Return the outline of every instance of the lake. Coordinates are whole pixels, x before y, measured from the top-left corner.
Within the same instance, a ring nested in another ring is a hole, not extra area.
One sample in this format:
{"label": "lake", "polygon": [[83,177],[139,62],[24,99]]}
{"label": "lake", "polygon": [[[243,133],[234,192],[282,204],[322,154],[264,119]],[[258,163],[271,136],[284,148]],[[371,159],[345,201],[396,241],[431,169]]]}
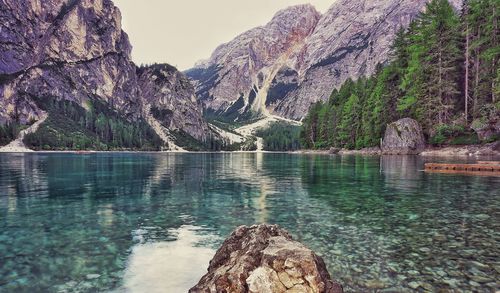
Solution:
{"label": "lake", "polygon": [[423,158],[412,156],[372,157],[257,153],[190,154],[146,153],[51,154],[36,153],[32,154],[0,154],[0,292],[184,292],[196,283],[205,272],[209,261],[226,236],[238,226],[259,223],[279,224],[324,258],[332,277],[343,284],[346,292],[365,292],[385,288],[387,293],[423,290],[454,289],[458,292],[493,292],[500,289],[500,178],[423,173]]}

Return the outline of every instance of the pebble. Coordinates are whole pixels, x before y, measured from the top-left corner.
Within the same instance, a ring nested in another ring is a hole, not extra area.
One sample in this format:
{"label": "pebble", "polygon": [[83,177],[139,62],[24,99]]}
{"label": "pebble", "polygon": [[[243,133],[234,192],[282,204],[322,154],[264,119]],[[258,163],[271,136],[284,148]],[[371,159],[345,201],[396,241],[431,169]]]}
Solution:
{"label": "pebble", "polygon": [[469,275],[469,278],[474,281],[478,283],[487,283],[492,281],[492,279],[488,277],[479,275]]}
{"label": "pebble", "polygon": [[500,265],[493,265],[493,268],[496,270],[494,271],[498,271],[496,272],[500,274]]}
{"label": "pebble", "polygon": [[369,280],[365,282],[365,286],[371,289],[381,289],[386,287],[387,286],[383,281],[377,280]]}
{"label": "pebble", "polygon": [[86,277],[88,280],[96,279],[100,277],[102,275],[98,274],[87,274]]}
{"label": "pebble", "polygon": [[469,280],[469,283],[471,286],[478,287],[480,286],[480,284],[471,280],[470,282]]}
{"label": "pebble", "polygon": [[469,264],[476,267],[480,269],[487,270],[490,268],[489,266],[484,264],[477,261],[470,261]]}
{"label": "pebble", "polygon": [[424,288],[425,290],[433,292],[434,291],[434,287],[430,284],[426,283],[420,283],[420,287]]}
{"label": "pebble", "polygon": [[486,214],[479,214],[473,217],[476,219],[481,220],[486,220],[490,218],[490,216]]}
{"label": "pebble", "polygon": [[418,282],[414,281],[411,282],[410,283],[409,281],[408,286],[413,289],[416,289],[421,286],[420,285]]}
{"label": "pebble", "polygon": [[445,235],[439,234],[437,234],[433,236],[434,240],[439,241],[446,241],[447,239]]}
{"label": "pebble", "polygon": [[453,288],[459,287],[458,286],[458,280],[454,279],[445,279],[442,281],[446,284],[447,284]]}
{"label": "pebble", "polygon": [[70,288],[75,287],[78,283],[75,281],[70,281],[64,284],[65,286]]}

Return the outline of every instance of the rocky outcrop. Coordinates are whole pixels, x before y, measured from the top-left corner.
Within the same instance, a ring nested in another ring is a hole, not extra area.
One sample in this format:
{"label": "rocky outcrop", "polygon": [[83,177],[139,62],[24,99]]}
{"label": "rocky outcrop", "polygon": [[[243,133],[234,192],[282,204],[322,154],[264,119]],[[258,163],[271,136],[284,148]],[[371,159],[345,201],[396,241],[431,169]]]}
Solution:
{"label": "rocky outcrop", "polygon": [[471,128],[477,133],[478,137],[481,141],[486,141],[494,139],[500,139],[500,118],[496,117],[495,117],[484,122],[482,119],[478,119],[472,122]]}
{"label": "rocky outcrop", "polygon": [[375,73],[377,65],[386,63],[389,59],[392,44],[398,30],[407,26],[425,6],[427,0],[364,0],[360,1],[346,0],[339,0],[323,15],[313,33],[307,39],[303,54],[305,61],[301,69],[302,77],[297,88],[287,94],[275,107],[275,112],[283,116],[294,119],[302,119],[307,112],[311,104],[319,100],[326,101],[334,88],[338,88],[349,78],[356,79],[362,76],[369,76]]}
{"label": "rocky outcrop", "polygon": [[418,122],[409,118],[404,118],[388,125],[384,137],[382,144],[382,154],[388,154],[401,155],[418,154],[424,150],[425,146],[425,140],[422,129]]}
{"label": "rocky outcrop", "polygon": [[236,293],[240,292],[269,293],[292,292],[318,292],[338,293],[343,292],[341,285],[332,281],[330,276],[322,259],[303,245],[293,240],[291,236],[284,230],[275,225],[258,225],[249,227],[243,226],[236,229],[224,242],[210,262],[208,273],[188,292],[229,292]]}
{"label": "rocky outcrop", "polygon": [[240,35],[228,43],[219,46],[208,60],[200,62],[192,69],[186,72],[196,83],[197,93],[207,110],[216,114],[236,118],[250,112],[261,112],[267,110],[266,103],[268,99],[267,95],[272,83],[276,83],[275,78],[283,78],[290,77],[290,82],[293,82],[294,76],[303,62],[301,51],[305,44],[306,37],[312,33],[319,19],[320,15],[312,5],[298,5],[279,11],[268,24],[248,31]]}
{"label": "rocky outcrop", "polygon": [[[388,63],[392,43],[398,30],[407,26],[425,7],[427,0],[340,0],[335,2],[324,15],[320,15],[309,5],[294,6],[279,12],[269,24],[244,33],[228,43],[217,48],[209,60],[200,63],[186,73],[196,81],[197,92],[206,109],[226,118],[239,120],[251,117],[248,112],[269,112],[283,117],[299,120],[304,117],[313,102],[328,99],[333,89],[340,87],[348,78],[355,79],[373,74],[378,64]],[[462,0],[453,0],[452,3],[458,8],[461,4]]]}
{"label": "rocky outcrop", "polygon": [[[179,113],[163,120],[168,120],[168,125],[185,132],[198,139],[203,139],[207,125],[202,119],[202,112],[197,102],[193,100],[193,89],[186,85],[186,78],[180,73],[173,69],[161,79],[162,83],[148,79],[157,68],[139,70],[143,73],[138,77],[136,65],[131,61],[131,47],[127,35],[121,30],[121,13],[111,0],[0,0],[0,17],[2,24],[0,31],[0,124],[16,119],[24,124],[41,118],[43,114],[34,99],[46,97],[59,100],[67,100],[75,102],[83,107],[87,107],[89,101],[100,101],[121,114],[132,123],[140,119],[144,112],[145,107],[158,103],[158,108],[178,109]],[[151,90],[159,90],[152,95]]]}
{"label": "rocky outcrop", "polygon": [[159,64],[146,67],[138,68],[138,83],[140,94],[146,107],[144,108],[150,110],[148,113],[158,120],[165,127],[171,131],[176,131],[181,130],[187,133],[196,139],[202,141],[206,139],[206,135],[210,132],[208,125],[203,119],[202,114],[202,109],[196,98],[194,88],[186,76],[180,72],[175,67],[165,64]]}

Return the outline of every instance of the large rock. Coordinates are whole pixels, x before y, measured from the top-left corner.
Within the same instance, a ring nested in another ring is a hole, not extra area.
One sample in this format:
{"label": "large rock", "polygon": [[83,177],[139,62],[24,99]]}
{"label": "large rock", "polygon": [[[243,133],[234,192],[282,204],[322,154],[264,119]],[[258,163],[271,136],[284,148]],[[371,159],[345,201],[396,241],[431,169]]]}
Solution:
{"label": "large rock", "polygon": [[385,134],[382,144],[382,154],[399,154],[403,155],[410,154],[418,154],[424,150],[425,146],[425,140],[422,129],[418,122],[409,118],[404,118],[388,125]]}
{"label": "large rock", "polygon": [[495,117],[487,121],[482,121],[482,119],[477,119],[472,123],[471,128],[477,133],[478,137],[481,141],[487,141],[495,139],[500,139],[500,118]]}
{"label": "large rock", "polygon": [[267,293],[294,292],[318,292],[339,293],[343,292],[341,285],[332,280],[321,257],[300,243],[293,240],[289,233],[275,225],[256,225],[251,227],[243,226],[236,229],[223,244],[211,261],[206,275],[202,277],[198,284],[190,289],[190,293],[199,292],[230,292],[235,293],[244,292]]}

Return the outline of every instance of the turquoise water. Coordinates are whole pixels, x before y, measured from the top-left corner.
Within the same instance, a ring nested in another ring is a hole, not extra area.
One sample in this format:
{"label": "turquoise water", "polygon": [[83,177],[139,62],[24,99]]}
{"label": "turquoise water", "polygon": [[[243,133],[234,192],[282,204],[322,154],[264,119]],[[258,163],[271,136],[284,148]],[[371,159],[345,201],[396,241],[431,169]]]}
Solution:
{"label": "turquoise water", "polygon": [[142,154],[118,153],[82,155],[62,154],[0,154],[0,292],[184,292],[200,278],[218,245],[238,225],[267,222],[281,225],[323,257],[333,277],[343,284],[347,292],[372,292],[383,288],[387,292],[435,291],[452,288],[456,292],[493,292],[500,289],[500,178],[421,173],[423,162],[419,157],[348,157],[313,155],[267,154]]}

